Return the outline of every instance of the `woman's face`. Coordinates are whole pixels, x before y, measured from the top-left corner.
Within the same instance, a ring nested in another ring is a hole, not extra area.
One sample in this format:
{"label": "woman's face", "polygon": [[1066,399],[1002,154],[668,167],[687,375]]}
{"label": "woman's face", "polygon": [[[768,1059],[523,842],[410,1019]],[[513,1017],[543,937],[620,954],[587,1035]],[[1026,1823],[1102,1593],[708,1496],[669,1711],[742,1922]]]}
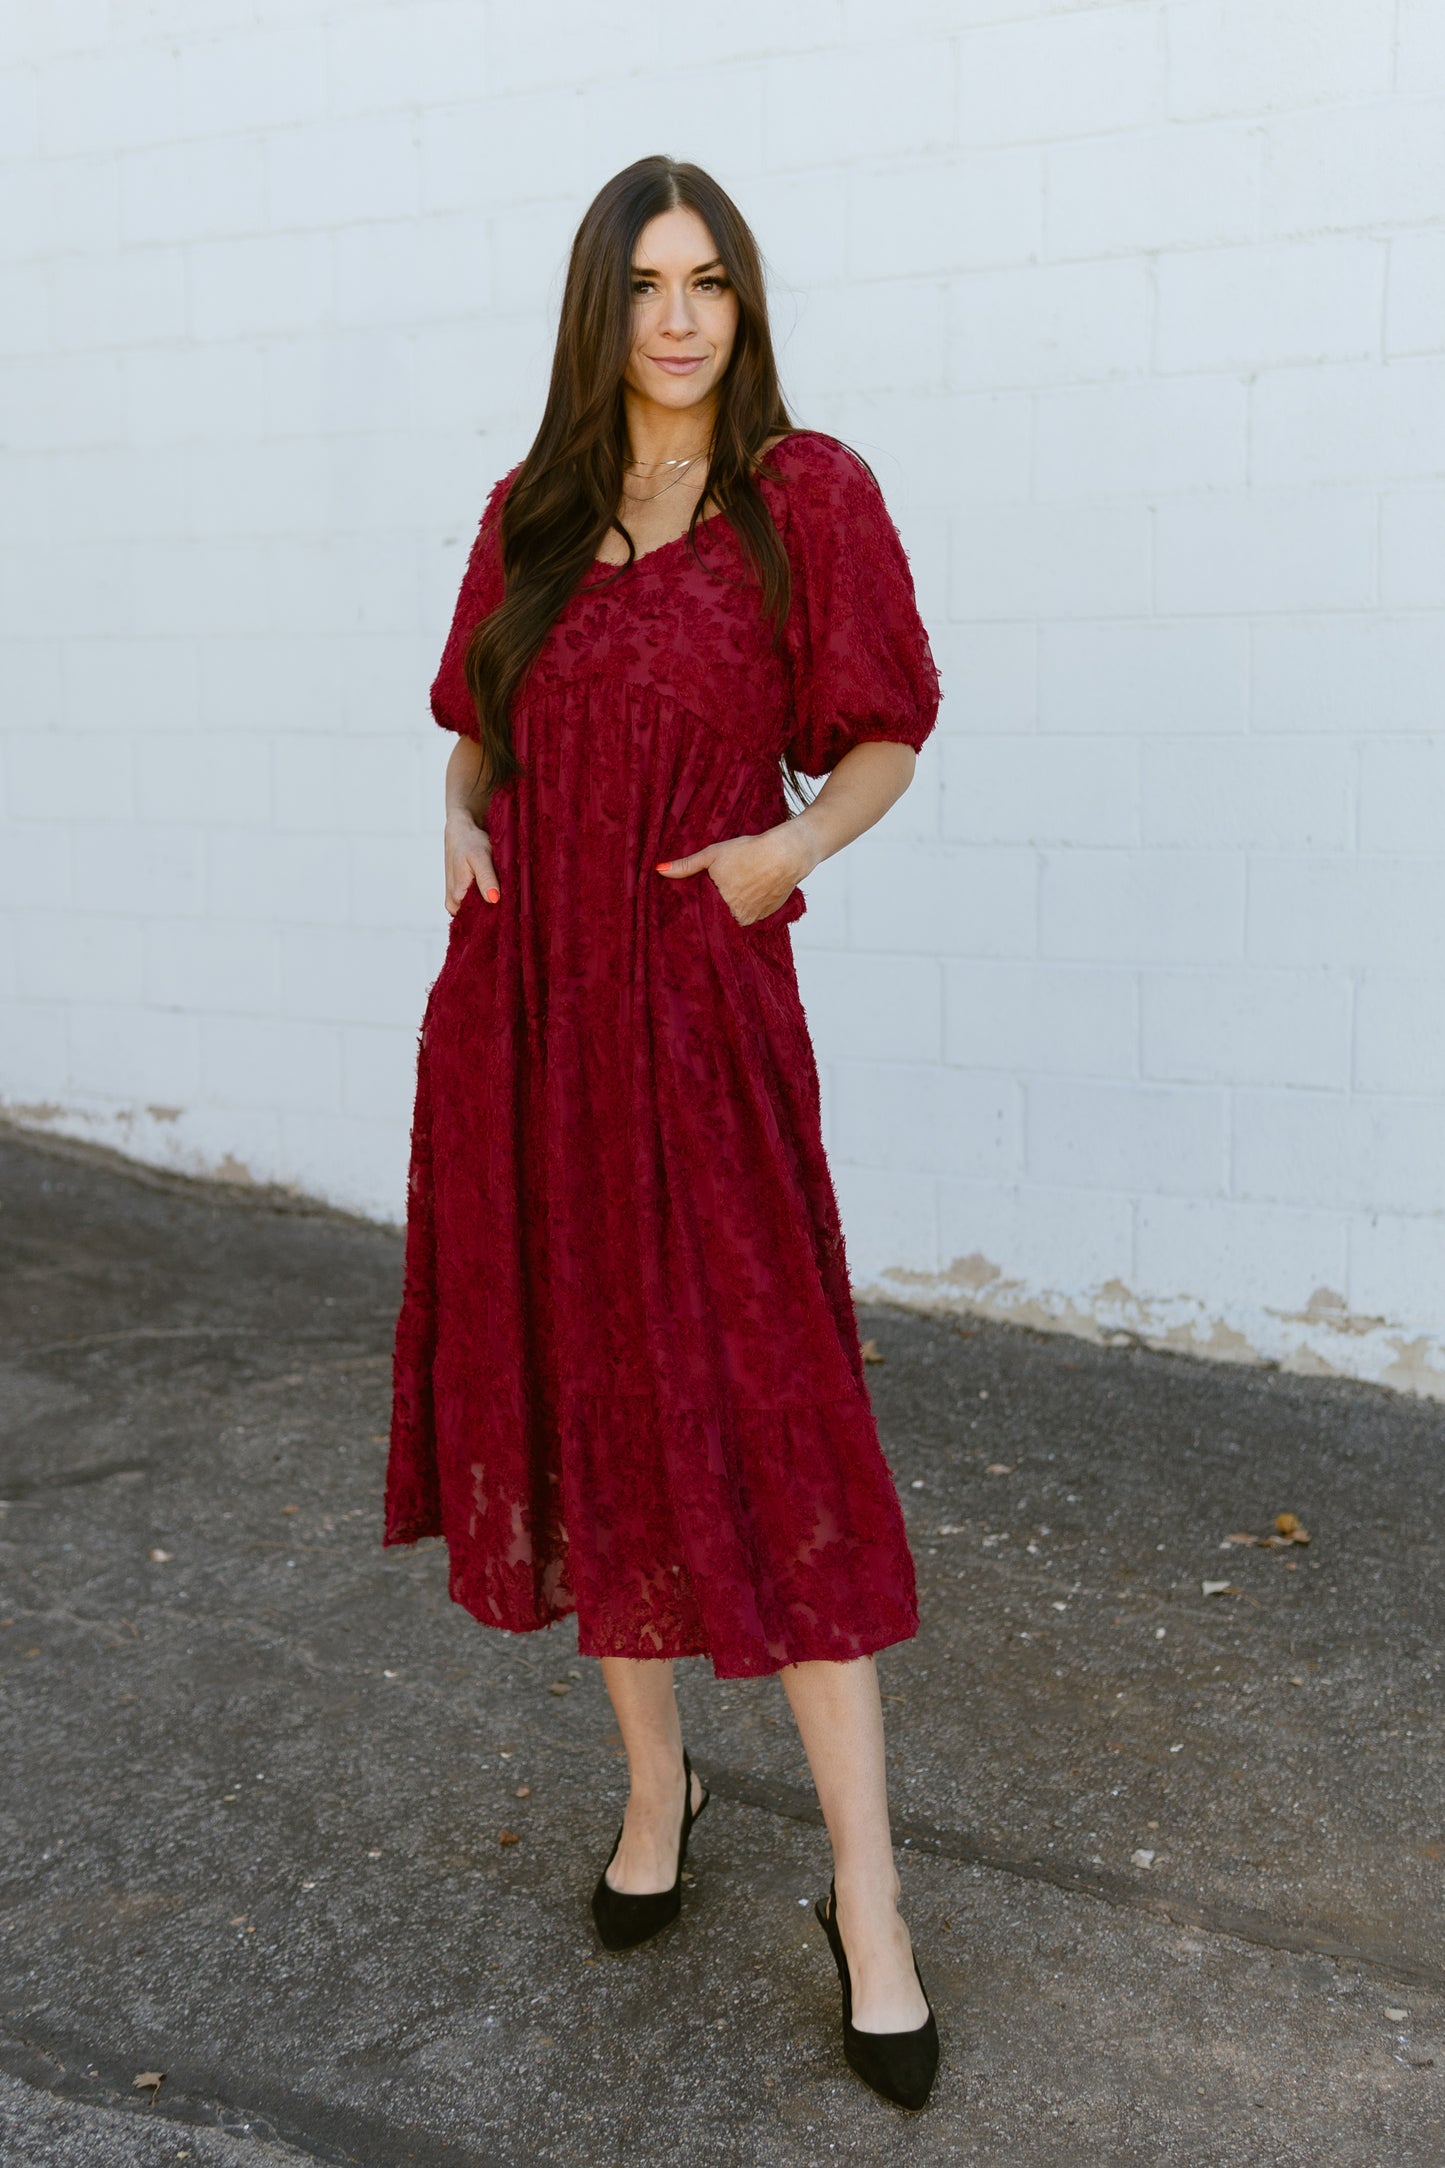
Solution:
{"label": "woman's face", "polygon": [[633,345],[623,380],[633,393],[676,412],[710,404],[729,363],[737,330],[739,306],[708,228],[695,211],[679,208],[658,215],[643,228],[634,252],[632,268]]}

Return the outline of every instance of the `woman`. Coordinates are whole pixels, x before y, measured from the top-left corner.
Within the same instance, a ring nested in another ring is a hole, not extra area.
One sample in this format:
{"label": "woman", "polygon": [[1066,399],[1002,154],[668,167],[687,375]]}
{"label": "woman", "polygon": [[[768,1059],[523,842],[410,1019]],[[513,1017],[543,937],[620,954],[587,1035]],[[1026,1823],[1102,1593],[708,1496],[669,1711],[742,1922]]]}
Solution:
{"label": "woman", "polygon": [[[834,1888],[818,1908],[840,1972],[848,2060],[877,2090],[919,2107],[937,2066],[937,2033],[897,1907],[874,1652],[917,1631],[913,1562],[866,1393],[838,1213],[822,1145],[817,1077],[786,929],[806,908],[799,880],[883,816],[907,785],[938,708],[937,680],[900,543],[869,470],[834,439],[794,429],[778,389],[757,246],[734,205],[698,168],[653,156],[617,175],[587,211],[572,250],[547,406],[532,450],[487,502],[431,698],[436,721],[458,733],[445,784],[448,951],[422,1026],[384,1541],[447,1538],[452,1596],[483,1623],[525,1632],[577,1612],[580,1653],[599,1658],[628,1758],[631,1795],[592,1907],[604,1943],[627,1948],[676,1916],[689,1829],[708,1798],[681,1740],[671,1660],[706,1653],[721,1678],[779,1673],[800,1728],[834,1849]],[[789,818],[783,774],[829,779]]]}

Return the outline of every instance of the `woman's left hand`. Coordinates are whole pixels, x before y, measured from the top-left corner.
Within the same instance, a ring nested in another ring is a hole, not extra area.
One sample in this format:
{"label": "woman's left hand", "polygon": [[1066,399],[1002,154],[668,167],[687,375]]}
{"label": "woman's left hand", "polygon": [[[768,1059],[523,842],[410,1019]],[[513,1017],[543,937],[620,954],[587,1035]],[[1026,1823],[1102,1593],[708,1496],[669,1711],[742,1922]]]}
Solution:
{"label": "woman's left hand", "polygon": [[819,856],[801,819],[794,817],[765,832],[718,841],[688,856],[659,864],[655,869],[669,878],[686,878],[706,870],[738,922],[750,924],[780,907],[801,879],[813,870]]}

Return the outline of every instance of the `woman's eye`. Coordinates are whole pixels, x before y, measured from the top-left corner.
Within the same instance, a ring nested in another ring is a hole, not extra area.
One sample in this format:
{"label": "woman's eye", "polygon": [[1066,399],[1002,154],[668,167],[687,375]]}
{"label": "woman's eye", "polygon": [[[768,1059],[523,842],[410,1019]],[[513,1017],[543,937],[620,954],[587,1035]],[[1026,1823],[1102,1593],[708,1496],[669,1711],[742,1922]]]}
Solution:
{"label": "woman's eye", "polygon": [[[716,293],[728,290],[731,283],[724,277],[710,275],[693,282],[695,290]],[[657,281],[638,277],[631,282],[631,291],[634,296],[641,297],[655,294],[658,290]]]}

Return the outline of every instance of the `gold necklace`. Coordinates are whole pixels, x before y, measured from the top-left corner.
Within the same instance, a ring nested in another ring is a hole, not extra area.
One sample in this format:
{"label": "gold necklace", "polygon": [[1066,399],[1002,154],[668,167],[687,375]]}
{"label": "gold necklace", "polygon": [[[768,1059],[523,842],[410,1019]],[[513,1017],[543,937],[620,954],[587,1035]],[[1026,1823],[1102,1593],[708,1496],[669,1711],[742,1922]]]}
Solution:
{"label": "gold necklace", "polygon": [[700,455],[694,455],[693,459],[660,464],[677,465],[682,470],[658,489],[642,494],[623,488],[623,495],[627,502],[644,503],[652,501],[672,488],[679,485],[686,477],[687,471]]}
{"label": "gold necklace", "polygon": [[685,466],[706,455],[708,447],[701,447],[699,451],[680,459],[675,459],[652,461],[635,461],[625,463],[625,472],[641,472],[648,467],[660,467]]}

